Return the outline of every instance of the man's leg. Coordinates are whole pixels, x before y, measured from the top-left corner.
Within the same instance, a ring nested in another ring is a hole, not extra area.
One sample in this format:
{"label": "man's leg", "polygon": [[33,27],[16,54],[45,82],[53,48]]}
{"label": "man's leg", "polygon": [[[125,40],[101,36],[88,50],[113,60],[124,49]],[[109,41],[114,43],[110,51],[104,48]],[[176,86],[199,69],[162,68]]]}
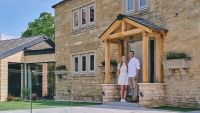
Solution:
{"label": "man's leg", "polygon": [[137,100],[138,94],[138,82],[139,81],[135,80],[135,78],[132,79],[133,83],[133,100]]}
{"label": "man's leg", "polygon": [[133,82],[134,78],[133,77],[129,77],[129,82],[130,90],[132,98],[133,101],[134,95],[134,88],[133,90],[134,86]]}

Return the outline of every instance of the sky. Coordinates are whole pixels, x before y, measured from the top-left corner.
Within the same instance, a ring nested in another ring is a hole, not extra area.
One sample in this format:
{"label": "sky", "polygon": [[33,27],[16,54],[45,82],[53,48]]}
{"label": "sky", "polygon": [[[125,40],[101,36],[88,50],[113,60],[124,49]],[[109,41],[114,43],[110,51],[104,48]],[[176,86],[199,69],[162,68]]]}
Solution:
{"label": "sky", "polygon": [[41,12],[48,12],[52,13],[53,16],[54,14],[54,9],[52,8],[52,4],[53,5],[63,0],[0,0],[0,32],[2,39],[9,39],[18,38],[20,37],[22,32],[26,30],[27,27],[29,22],[34,21],[34,19],[38,18]]}

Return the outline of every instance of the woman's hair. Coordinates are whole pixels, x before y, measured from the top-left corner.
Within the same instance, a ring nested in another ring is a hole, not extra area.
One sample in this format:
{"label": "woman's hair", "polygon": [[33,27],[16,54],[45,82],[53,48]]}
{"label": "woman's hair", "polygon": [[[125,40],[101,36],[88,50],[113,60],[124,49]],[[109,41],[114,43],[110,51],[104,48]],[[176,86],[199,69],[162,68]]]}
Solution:
{"label": "woman's hair", "polygon": [[121,58],[120,67],[120,69],[123,63],[122,57],[125,57],[126,58],[125,63],[127,67],[128,65],[127,59],[125,55],[122,55]]}

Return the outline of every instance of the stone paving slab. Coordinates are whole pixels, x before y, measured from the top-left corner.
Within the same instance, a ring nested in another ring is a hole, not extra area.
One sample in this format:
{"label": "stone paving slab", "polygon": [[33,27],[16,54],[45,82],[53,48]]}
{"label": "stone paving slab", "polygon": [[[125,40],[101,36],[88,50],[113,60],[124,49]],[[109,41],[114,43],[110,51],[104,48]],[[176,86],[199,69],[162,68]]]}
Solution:
{"label": "stone paving slab", "polygon": [[[181,112],[169,111],[165,110],[151,109],[144,108],[135,104],[116,103],[106,103],[108,104],[98,105],[90,106],[74,107],[70,107],[56,108],[38,109],[33,109],[33,113],[179,113]],[[30,113],[30,110],[15,110],[13,111],[1,111],[0,113]],[[193,112],[186,112],[189,113],[200,113],[200,111],[195,111]],[[132,105],[134,106],[131,106]]]}

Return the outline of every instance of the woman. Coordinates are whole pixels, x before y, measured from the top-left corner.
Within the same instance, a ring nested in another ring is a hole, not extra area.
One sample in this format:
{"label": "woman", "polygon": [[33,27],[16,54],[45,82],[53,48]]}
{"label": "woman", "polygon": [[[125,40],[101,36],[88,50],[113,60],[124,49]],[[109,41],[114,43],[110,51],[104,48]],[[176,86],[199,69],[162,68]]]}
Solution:
{"label": "woman", "polygon": [[118,72],[117,70],[118,74],[118,85],[120,85],[120,90],[121,102],[126,102],[125,98],[127,93],[128,81],[128,77],[127,68],[128,70],[127,64],[127,60],[126,56],[123,55],[121,58],[121,61],[118,65]]}

